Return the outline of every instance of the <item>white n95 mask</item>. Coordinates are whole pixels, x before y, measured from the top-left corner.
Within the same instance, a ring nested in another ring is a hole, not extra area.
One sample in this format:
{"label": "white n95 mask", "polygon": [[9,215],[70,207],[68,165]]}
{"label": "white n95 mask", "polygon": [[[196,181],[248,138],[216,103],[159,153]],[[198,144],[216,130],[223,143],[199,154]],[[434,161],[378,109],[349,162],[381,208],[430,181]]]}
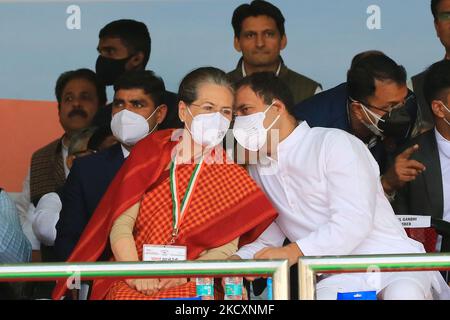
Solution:
{"label": "white n95 mask", "polygon": [[280,115],[277,116],[270,126],[266,129],[264,126],[264,122],[266,115],[267,111],[272,107],[274,103],[273,103],[263,112],[258,112],[250,115],[244,116],[237,116],[234,123],[233,130],[233,134],[236,139],[238,143],[246,149],[252,151],[257,151],[261,149],[266,143],[267,139],[267,132],[271,129],[278,119],[279,119]]}
{"label": "white n95 mask", "polygon": [[148,135],[155,131],[158,125],[157,123],[150,132],[148,121],[156,112],[159,108],[158,106],[154,111],[147,119],[142,116],[138,114],[125,109],[119,112],[112,117],[111,124],[111,129],[114,136],[122,143],[128,146],[133,146],[139,141],[144,138]]}
{"label": "white n95 mask", "polygon": [[186,128],[190,133],[195,143],[203,146],[212,148],[221,143],[226,134],[228,129],[230,125],[230,121],[219,112],[203,114],[199,114],[194,117],[188,107],[187,109],[193,119],[190,128],[187,125]]}

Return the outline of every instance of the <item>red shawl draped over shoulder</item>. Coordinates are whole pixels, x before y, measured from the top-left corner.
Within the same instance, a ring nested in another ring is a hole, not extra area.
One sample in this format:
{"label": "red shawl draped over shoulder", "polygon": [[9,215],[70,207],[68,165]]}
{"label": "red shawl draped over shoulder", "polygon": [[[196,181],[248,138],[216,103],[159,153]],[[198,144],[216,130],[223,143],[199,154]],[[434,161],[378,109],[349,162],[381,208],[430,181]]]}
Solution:
{"label": "red shawl draped over shoulder", "polygon": [[[67,262],[95,262],[100,257],[108,243],[109,235],[115,220],[125,211],[137,202],[141,200],[146,191],[156,182],[171,160],[178,141],[173,141],[173,130],[163,130],[155,133],[140,141],[132,150],[130,155],[111,183],[84,231],[78,243]],[[193,259],[206,249],[214,247],[214,239],[218,239],[217,246],[230,242],[240,236],[240,246],[253,242],[273,221],[277,215],[275,210],[261,190],[258,188],[229,210],[217,221],[196,232],[191,232],[182,239],[177,239],[177,243],[184,243],[189,245],[188,260]],[[102,299],[113,282],[118,279],[107,279],[95,280],[90,299]],[[65,293],[67,289],[65,280],[59,280],[53,292],[53,299],[60,299]],[[244,170],[234,164],[230,164],[233,170]]]}

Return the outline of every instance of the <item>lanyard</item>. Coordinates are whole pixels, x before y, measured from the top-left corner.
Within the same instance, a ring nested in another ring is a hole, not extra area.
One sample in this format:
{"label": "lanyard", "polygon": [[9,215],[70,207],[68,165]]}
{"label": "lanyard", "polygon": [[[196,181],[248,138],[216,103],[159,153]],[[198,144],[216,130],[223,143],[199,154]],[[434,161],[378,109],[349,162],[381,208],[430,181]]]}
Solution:
{"label": "lanyard", "polygon": [[173,221],[172,238],[170,243],[173,244],[178,234],[179,228],[184,217],[184,213],[186,212],[191,200],[203,163],[203,156],[195,167],[193,173],[192,173],[184,196],[180,207],[180,201],[178,191],[177,183],[176,164],[176,160],[172,161],[170,169],[170,187],[172,199],[172,211]]}

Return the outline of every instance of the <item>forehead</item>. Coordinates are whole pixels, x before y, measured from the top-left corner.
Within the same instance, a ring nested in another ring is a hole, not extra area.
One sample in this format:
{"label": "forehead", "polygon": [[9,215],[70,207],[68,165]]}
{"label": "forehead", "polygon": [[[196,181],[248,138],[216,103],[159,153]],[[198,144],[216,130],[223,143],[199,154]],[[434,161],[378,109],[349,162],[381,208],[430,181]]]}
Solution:
{"label": "forehead", "polygon": [[263,99],[257,95],[256,94],[249,86],[244,86],[240,88],[239,88],[236,93],[236,99],[235,104],[236,106],[240,106],[245,104],[254,105],[264,104]]}
{"label": "forehead", "polygon": [[114,98],[128,101],[133,100],[145,100],[150,102],[153,103],[153,99],[150,95],[146,94],[144,90],[139,88],[134,88],[136,89],[121,89],[116,92],[115,93]]}
{"label": "forehead", "polygon": [[380,101],[393,102],[398,102],[404,100],[408,93],[408,89],[406,84],[398,84],[392,81],[382,81],[376,80],[375,83],[376,88],[374,98]]}
{"label": "forehead", "polygon": [[232,93],[228,87],[220,85],[208,83],[204,83],[198,86],[197,93],[197,100],[204,102],[208,101],[218,105],[227,105],[231,106],[234,97]]}
{"label": "forehead", "polygon": [[99,39],[98,47],[100,48],[109,47],[113,47],[117,49],[127,50],[127,48],[121,38],[117,37],[104,37]]}
{"label": "forehead", "polygon": [[96,88],[95,84],[88,80],[83,78],[76,78],[68,81],[64,88],[62,92],[63,94],[77,92],[92,92],[90,91],[96,92]]}
{"label": "forehead", "polygon": [[450,0],[441,0],[437,6],[437,9],[438,13],[445,12],[450,12]]}
{"label": "forehead", "polygon": [[276,23],[274,19],[266,15],[262,15],[258,16],[254,16],[248,17],[243,20],[242,25],[241,27],[242,31],[252,31],[273,30],[277,30],[277,26]]}

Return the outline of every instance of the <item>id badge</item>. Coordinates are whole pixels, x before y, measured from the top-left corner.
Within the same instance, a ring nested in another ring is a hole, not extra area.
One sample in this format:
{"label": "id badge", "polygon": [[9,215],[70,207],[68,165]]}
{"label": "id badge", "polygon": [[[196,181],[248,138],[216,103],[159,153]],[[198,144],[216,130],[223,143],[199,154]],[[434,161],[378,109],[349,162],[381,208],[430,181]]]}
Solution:
{"label": "id badge", "polygon": [[143,261],[185,261],[187,258],[187,246],[157,245],[143,245]]}

